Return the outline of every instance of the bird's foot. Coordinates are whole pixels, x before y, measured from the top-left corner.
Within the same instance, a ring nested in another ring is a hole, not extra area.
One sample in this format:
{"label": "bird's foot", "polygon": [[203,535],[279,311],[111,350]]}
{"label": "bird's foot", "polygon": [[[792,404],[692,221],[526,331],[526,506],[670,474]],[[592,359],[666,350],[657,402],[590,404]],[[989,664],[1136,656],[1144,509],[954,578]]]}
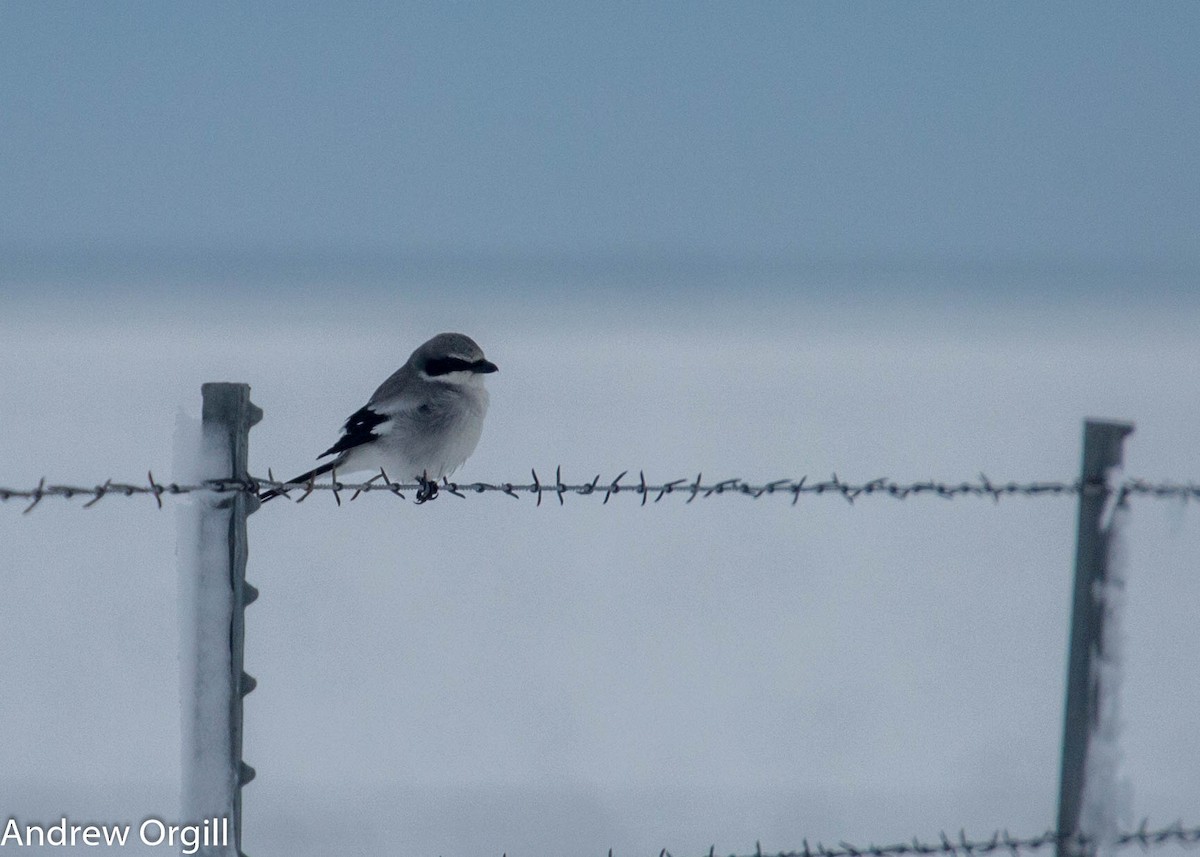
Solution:
{"label": "bird's foot", "polygon": [[422,474],[418,479],[419,486],[416,495],[416,503],[421,504],[434,499],[438,496],[439,488],[436,482],[428,478],[427,474]]}

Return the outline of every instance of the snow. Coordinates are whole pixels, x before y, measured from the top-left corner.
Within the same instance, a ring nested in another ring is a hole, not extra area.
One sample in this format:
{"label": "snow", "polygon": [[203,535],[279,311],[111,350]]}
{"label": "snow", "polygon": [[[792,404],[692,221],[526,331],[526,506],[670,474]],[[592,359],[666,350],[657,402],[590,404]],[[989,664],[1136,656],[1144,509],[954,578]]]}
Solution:
{"label": "snow", "polygon": [[[182,772],[181,819],[188,823],[218,816],[231,817],[235,784],[230,737],[231,669],[229,633],[233,605],[227,539],[230,510],[217,507],[216,497],[196,492],[178,506],[176,551],[179,573],[180,653],[182,721]],[[177,418],[175,437],[175,476],[178,481],[194,482],[228,475],[230,468],[227,447],[203,431],[200,421],[181,413]]]}
{"label": "snow", "polygon": [[[1011,502],[806,498],[797,507],[733,499],[636,505],[636,495],[541,505],[493,495],[415,506],[377,492],[338,507],[328,494],[269,504],[250,518],[250,579],[265,592],[249,611],[247,662],[262,684],[247,700],[245,756],[260,772],[245,790],[244,849],[255,857],[364,853],[445,854],[688,853],[788,850],[810,841],[924,838],[939,829],[1044,831],[1056,803],[1062,721],[1063,667],[1076,503],[1067,497],[1013,497]],[[177,402],[199,414],[202,381],[249,380],[268,416],[251,432],[252,472],[290,475],[305,466],[410,342],[454,324],[496,343],[501,366],[482,443],[460,476],[496,482],[563,464],[565,478],[646,466],[648,478],[813,475],[965,478],[981,469],[994,479],[1074,478],[1079,461],[1080,417],[1097,412],[1139,422],[1126,448],[1133,475],[1192,480],[1200,400],[1194,391],[1195,316],[1181,335],[1111,336],[1066,318],[1051,331],[956,337],[937,321],[862,330],[781,304],[774,324],[712,309],[688,331],[679,315],[616,304],[609,314],[515,318],[487,302],[463,302],[497,321],[434,312],[400,291],[343,322],[333,308],[297,306],[318,321],[290,326],[251,306],[246,331],[200,322],[183,336],[178,313],[120,328],[56,317],[60,339],[6,316],[3,428],[23,446],[5,465],[0,484],[135,478],[152,466],[157,481],[191,481],[170,463]],[[0,519],[7,569],[0,634],[12,657],[0,669],[6,735],[0,750],[0,806],[22,821],[138,822],[149,813],[177,822],[181,750],[175,511],[186,498],[113,495],[93,507],[45,501],[27,516],[10,503]],[[1200,802],[1200,733],[1189,716],[1200,704],[1195,674],[1200,538],[1194,502],[1182,533],[1172,533],[1173,502],[1134,497],[1132,522],[1121,696],[1123,769],[1136,784],[1136,818],[1192,822]],[[67,402],[88,417],[88,444],[70,420],[46,420]],[[646,317],[645,337],[627,324]]]}
{"label": "snow", "polygon": [[1117,852],[1116,837],[1121,831],[1132,829],[1133,813],[1132,783],[1123,770],[1124,756],[1121,744],[1123,725],[1120,708],[1125,642],[1123,620],[1126,610],[1126,589],[1128,558],[1126,539],[1130,516],[1128,503],[1116,503],[1106,517],[1109,540],[1109,556],[1106,582],[1097,586],[1094,595],[1103,606],[1103,621],[1101,651],[1097,652],[1093,661],[1094,679],[1098,684],[1098,719],[1089,742],[1079,826],[1080,832],[1095,842],[1097,857],[1109,857]]}

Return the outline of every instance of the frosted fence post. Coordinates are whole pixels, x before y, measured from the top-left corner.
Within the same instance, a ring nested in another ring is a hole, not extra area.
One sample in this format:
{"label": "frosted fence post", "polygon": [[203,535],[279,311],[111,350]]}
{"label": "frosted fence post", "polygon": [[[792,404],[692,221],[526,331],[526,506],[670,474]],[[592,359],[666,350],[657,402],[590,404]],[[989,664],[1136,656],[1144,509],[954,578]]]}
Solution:
{"label": "frosted fence post", "polygon": [[[229,813],[229,847],[202,848],[198,854],[241,854],[242,809],[241,790],[256,774],[243,760],[243,698],[257,683],[244,670],[244,608],[255,600],[259,592],[245,580],[248,546],[246,519],[261,505],[254,493],[244,491],[210,494],[201,498],[196,570],[196,580],[192,582],[196,613],[196,637],[192,644],[194,687],[184,689],[185,700],[191,703],[184,716],[185,742],[191,746],[192,759],[185,760],[183,789],[184,811]],[[249,429],[262,419],[262,411],[250,402],[250,385],[235,383],[207,383],[202,385],[203,479],[249,482],[248,463]],[[201,678],[227,671],[228,683],[218,688],[205,685]],[[202,823],[207,817],[187,818],[186,823]],[[219,620],[220,628],[204,627]]]}
{"label": "frosted fence post", "polygon": [[[1085,424],[1080,489],[1072,615],[1070,635],[1057,830],[1059,835],[1057,857],[1078,857],[1080,851],[1069,839],[1078,834],[1089,743],[1098,722],[1099,679],[1095,661],[1102,652],[1103,588],[1108,579],[1109,544],[1110,534],[1103,526],[1102,517],[1112,489],[1108,484],[1109,469],[1122,465],[1124,440],[1135,428],[1129,423],[1087,420]],[[1089,845],[1082,853],[1094,854],[1095,845]]]}

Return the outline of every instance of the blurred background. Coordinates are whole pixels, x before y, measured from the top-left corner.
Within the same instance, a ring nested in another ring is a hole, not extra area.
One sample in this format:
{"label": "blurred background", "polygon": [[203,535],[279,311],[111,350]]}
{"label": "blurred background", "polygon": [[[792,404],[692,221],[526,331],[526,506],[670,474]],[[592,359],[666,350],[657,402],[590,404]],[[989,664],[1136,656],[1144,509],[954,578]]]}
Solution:
{"label": "blurred background", "polygon": [[[246,381],[266,416],[251,434],[251,470],[290,477],[331,444],[341,423],[420,342],[445,329],[471,334],[499,366],[483,439],[460,479],[517,482],[560,466],[570,482],[644,469],[648,479],[723,478],[1074,480],[1085,416],[1133,420],[1125,473],[1158,481],[1200,479],[1196,330],[1200,329],[1200,8],[1193,4],[481,4],[0,4],[0,486],[172,478],[176,416],[199,413],[201,382]],[[639,507],[632,496],[541,504],[494,495],[416,506],[376,493],[337,507],[328,495],[265,507],[251,518],[249,579],[263,594],[248,611],[246,666],[260,684],[246,701],[245,851],[258,857],[342,852],[446,855],[725,853],[801,849],[803,841],[895,842],[949,831],[1039,833],[1055,825],[1076,503],[1070,498],[955,499],[722,498]],[[0,817],[43,823],[176,818],[181,764],[175,514],[144,498],[0,505],[4,597],[0,604]],[[1166,500],[1137,499],[1127,535],[1123,764],[1134,793],[1129,823],[1198,822],[1197,511]]]}

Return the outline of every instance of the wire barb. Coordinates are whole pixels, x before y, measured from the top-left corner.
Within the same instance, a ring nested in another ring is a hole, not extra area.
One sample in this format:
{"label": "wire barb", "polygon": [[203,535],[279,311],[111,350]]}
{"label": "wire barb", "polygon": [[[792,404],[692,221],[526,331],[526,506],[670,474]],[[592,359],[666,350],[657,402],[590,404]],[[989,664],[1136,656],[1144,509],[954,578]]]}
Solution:
{"label": "wire barb", "polygon": [[154,479],[152,471],[148,470],[147,472],[150,489],[153,494],[159,509],[163,508],[161,496],[164,490],[165,490],[163,486],[157,484]]}
{"label": "wire barb", "polygon": [[[112,481],[110,478],[102,486],[98,486],[93,490],[94,495],[91,500],[84,504],[84,508],[89,508],[97,503],[105,496]],[[36,502],[25,511],[33,508]],[[39,484],[39,492],[41,487]],[[40,500],[40,496],[37,498]]]}
{"label": "wire barb", "polygon": [[28,514],[31,510],[39,504],[44,495],[45,479],[44,477],[40,480],[36,489],[34,489],[32,502],[23,510],[23,514]]}
{"label": "wire barb", "polygon": [[620,490],[619,481],[629,472],[626,470],[617,475],[610,485],[605,494],[605,497],[602,505],[606,505],[608,503],[609,497],[613,494],[619,493]]}
{"label": "wire barb", "polygon": [[310,476],[306,486],[304,494],[296,500],[297,504],[303,502],[306,498],[312,494],[316,487],[315,476]]}

